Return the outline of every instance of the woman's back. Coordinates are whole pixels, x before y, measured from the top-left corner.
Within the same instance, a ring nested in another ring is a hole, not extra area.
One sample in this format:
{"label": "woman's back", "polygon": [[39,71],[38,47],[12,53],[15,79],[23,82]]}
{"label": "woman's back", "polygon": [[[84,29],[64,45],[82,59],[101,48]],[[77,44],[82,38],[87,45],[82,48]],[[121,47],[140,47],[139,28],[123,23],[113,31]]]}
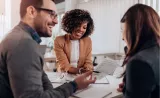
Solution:
{"label": "woman's back", "polygon": [[132,57],[130,59],[127,64],[125,79],[125,85],[124,92],[125,98],[159,98],[159,93],[160,93],[159,89],[160,85],[159,77],[160,59],[160,47],[157,43],[156,40],[151,40],[147,42],[146,42],[141,48],[139,52]]}

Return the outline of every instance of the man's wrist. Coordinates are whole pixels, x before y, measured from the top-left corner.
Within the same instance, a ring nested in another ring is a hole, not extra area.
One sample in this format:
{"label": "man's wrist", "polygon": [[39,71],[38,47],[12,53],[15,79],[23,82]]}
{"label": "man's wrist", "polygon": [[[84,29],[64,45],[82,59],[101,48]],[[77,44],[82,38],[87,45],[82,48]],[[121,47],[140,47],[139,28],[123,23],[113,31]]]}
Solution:
{"label": "man's wrist", "polygon": [[78,86],[76,82],[74,81],[72,81],[70,82],[73,87],[73,91],[76,92],[78,88]]}

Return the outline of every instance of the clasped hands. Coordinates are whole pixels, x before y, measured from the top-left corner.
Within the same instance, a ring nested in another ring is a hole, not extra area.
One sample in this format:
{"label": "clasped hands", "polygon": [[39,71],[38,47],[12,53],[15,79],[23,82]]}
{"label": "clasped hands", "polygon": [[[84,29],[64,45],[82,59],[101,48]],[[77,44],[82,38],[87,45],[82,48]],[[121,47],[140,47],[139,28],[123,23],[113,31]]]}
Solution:
{"label": "clasped hands", "polygon": [[68,73],[73,74],[82,74],[86,72],[91,71],[92,73],[92,70],[90,70],[83,68],[77,68],[71,67],[68,71]]}

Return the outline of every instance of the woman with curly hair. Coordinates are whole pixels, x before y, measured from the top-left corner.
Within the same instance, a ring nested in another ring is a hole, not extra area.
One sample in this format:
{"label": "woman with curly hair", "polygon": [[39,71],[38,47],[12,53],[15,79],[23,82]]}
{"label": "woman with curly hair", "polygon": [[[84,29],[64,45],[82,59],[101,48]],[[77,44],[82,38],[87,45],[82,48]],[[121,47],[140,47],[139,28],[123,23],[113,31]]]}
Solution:
{"label": "woman with curly hair", "polygon": [[66,35],[56,37],[55,41],[54,42],[54,50],[56,55],[57,63],[57,71],[62,72],[67,72],[73,74],[79,74],[85,72],[89,70],[93,70],[93,66],[91,58],[92,47],[92,43],[90,37],[87,36],[91,35],[94,29],[94,24],[89,12],[85,10],[78,9],[74,9],[65,13],[62,20],[62,29],[68,34],[64,34]]}

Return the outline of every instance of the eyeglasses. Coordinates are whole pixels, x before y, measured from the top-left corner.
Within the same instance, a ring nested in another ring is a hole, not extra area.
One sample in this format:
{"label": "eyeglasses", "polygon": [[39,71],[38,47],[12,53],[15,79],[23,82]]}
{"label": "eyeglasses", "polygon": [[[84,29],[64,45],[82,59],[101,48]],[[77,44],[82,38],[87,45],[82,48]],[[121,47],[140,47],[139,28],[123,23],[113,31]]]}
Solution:
{"label": "eyeglasses", "polygon": [[57,15],[55,11],[53,10],[48,9],[44,8],[41,8],[35,7],[35,9],[40,10],[41,10],[45,11],[49,13],[51,18],[54,19],[58,18],[57,17]]}

